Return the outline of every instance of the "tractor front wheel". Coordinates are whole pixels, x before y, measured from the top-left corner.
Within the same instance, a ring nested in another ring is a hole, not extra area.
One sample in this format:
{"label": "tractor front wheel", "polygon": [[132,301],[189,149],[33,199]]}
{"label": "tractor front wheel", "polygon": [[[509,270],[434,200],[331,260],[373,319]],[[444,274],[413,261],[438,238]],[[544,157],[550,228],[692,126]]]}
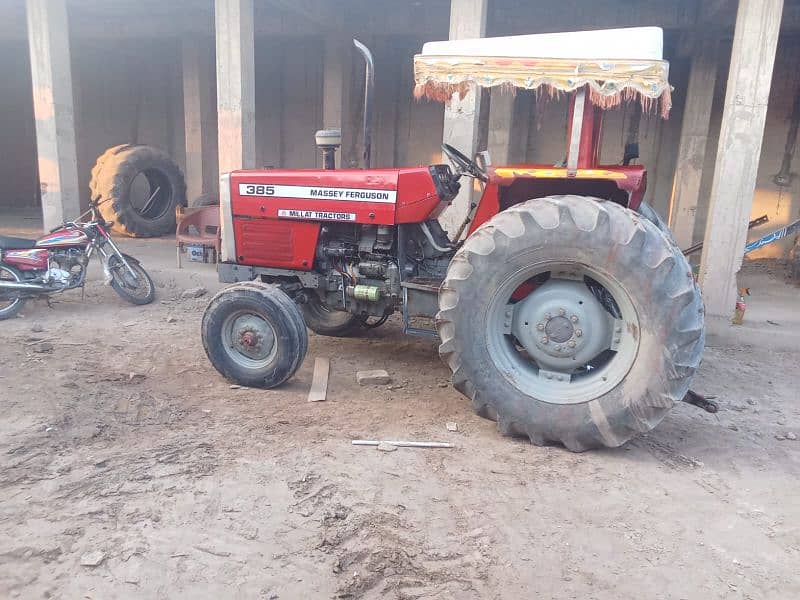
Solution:
{"label": "tractor front wheel", "polygon": [[704,342],[702,300],[686,260],[666,234],[643,216],[613,203],[581,196],[557,196],[527,201],[496,215],[468,238],[454,257],[440,291],[437,327],[441,340],[440,354],[453,372],[454,387],[470,398],[478,414],[495,419],[502,434],[528,436],[536,445],[557,442],[576,452],[600,446],[619,446],[636,435],[656,427],[672,405],[683,397],[700,360]]}
{"label": "tractor front wheel", "polygon": [[213,366],[227,379],[238,384],[251,387],[271,388],[279,385],[291,377],[302,363],[307,351],[308,339],[302,316],[297,306],[288,295],[276,287],[255,282],[248,282],[227,287],[214,296],[205,310],[202,321],[202,340],[205,351]]}

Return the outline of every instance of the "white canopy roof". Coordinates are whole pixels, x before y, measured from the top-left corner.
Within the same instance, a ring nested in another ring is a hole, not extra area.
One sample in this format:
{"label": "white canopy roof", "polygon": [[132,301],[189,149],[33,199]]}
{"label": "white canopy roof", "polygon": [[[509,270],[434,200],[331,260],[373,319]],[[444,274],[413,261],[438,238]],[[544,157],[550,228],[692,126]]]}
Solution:
{"label": "white canopy roof", "polygon": [[471,87],[514,89],[544,90],[551,96],[588,87],[590,101],[600,108],[612,108],[624,101],[639,100],[645,110],[656,109],[666,118],[671,107],[671,88],[668,81],[669,63],[663,60],[663,31],[657,27],[630,28],[431,42],[424,44],[422,52],[414,57],[415,83],[415,96],[448,103],[454,94],[464,96]]}
{"label": "white canopy roof", "polygon": [[640,27],[613,29],[472,39],[429,42],[422,47],[422,55],[500,57],[572,59],[581,60],[663,60],[663,30],[658,27]]}

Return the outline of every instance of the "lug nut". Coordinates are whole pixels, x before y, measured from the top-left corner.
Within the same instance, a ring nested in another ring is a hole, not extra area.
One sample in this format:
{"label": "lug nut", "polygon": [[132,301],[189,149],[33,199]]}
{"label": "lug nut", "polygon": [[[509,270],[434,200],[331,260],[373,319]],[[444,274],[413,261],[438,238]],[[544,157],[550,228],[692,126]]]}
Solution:
{"label": "lug nut", "polygon": [[568,346],[572,348],[576,347],[576,343],[575,340],[571,340],[568,342]]}
{"label": "lug nut", "polygon": [[559,310],[559,314],[560,316],[564,316],[566,314],[566,310],[564,308],[560,308]]}
{"label": "lug nut", "polygon": [[541,322],[537,324],[537,330],[542,331],[545,329],[545,324]]}
{"label": "lug nut", "polygon": [[549,341],[548,337],[545,336],[540,339],[540,342],[545,345],[549,343]]}
{"label": "lug nut", "polygon": [[563,349],[564,348],[560,345],[559,345],[555,347],[556,351],[561,352]]}
{"label": "lug nut", "polygon": [[578,316],[574,315],[573,314],[570,318],[571,322],[576,323],[579,321]]}
{"label": "lug nut", "polygon": [[546,320],[550,320],[552,317],[551,313],[550,312],[546,312],[548,313],[545,313],[544,317]]}
{"label": "lug nut", "polygon": [[581,337],[582,335],[582,330],[580,329],[576,329],[574,333],[576,337]]}

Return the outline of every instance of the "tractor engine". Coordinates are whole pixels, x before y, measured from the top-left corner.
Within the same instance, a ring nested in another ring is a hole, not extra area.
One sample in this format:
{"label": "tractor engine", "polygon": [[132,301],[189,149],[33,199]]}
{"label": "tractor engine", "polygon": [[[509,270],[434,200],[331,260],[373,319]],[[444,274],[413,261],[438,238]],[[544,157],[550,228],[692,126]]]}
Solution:
{"label": "tractor engine", "polygon": [[384,225],[361,225],[329,224],[322,227],[316,255],[316,270],[325,274],[325,283],[316,290],[323,304],[331,309],[343,310],[363,316],[381,317],[396,310],[403,301],[401,286],[401,265],[403,281],[418,278],[440,280],[445,274],[452,252],[446,235],[436,219],[417,224],[410,224],[400,228]]}
{"label": "tractor engine", "polygon": [[345,310],[352,313],[362,315],[381,316],[393,310],[400,298],[400,271],[392,251],[395,245],[394,228],[386,225],[364,225],[330,224],[322,227],[316,257],[317,270],[326,275],[326,289],[318,289],[322,302],[331,309]]}

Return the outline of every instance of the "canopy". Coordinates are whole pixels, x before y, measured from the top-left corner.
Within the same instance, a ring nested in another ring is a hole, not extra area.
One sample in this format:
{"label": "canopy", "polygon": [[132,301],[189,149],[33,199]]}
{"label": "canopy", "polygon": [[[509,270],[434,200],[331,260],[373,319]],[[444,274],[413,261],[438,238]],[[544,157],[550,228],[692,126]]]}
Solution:
{"label": "canopy", "polygon": [[532,89],[544,89],[551,96],[589,86],[589,101],[603,108],[613,107],[625,100],[638,99],[646,111],[657,107],[663,117],[667,118],[671,105],[671,88],[668,81],[669,63],[662,60],[663,32],[659,27],[633,28],[431,42],[425,44],[421,53],[414,57],[415,81],[415,96],[446,102],[457,92],[463,97],[472,86]]}

